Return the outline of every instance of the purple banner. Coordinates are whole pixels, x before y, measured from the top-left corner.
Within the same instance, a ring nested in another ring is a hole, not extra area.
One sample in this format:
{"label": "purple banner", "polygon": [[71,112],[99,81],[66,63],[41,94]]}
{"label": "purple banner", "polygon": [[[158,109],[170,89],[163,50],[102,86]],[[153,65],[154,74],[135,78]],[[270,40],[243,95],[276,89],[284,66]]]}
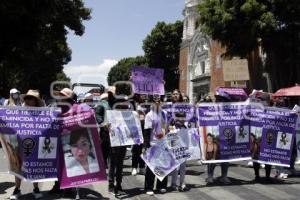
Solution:
{"label": "purple banner", "polygon": [[293,112],[291,110],[272,107],[264,107],[260,104],[252,104],[250,119],[251,119],[251,131],[252,149],[253,159],[261,163],[276,165],[281,166],[290,166],[290,162],[293,145],[295,137],[295,131],[297,119],[297,115]]}
{"label": "purple banner", "polygon": [[57,180],[57,166],[58,148],[60,128],[57,118],[59,112],[52,110],[49,108],[3,107],[0,110],[0,136],[2,145],[7,155],[9,162],[9,172],[23,179],[36,182],[41,181],[46,181]]}
{"label": "purple banner", "polygon": [[196,109],[195,105],[187,103],[178,103],[174,104],[170,103],[163,103],[161,107],[163,111],[162,113],[164,118],[167,123],[167,127],[168,126],[176,125],[176,121],[179,120],[184,121],[186,127],[189,128],[196,128],[197,124],[197,118]]}
{"label": "purple banner", "polygon": [[202,103],[198,108],[198,116],[200,127],[200,138],[202,157],[204,163],[215,163],[227,161],[234,161],[247,160],[251,159],[250,146],[250,136],[249,132],[250,126],[249,121],[243,111],[249,106],[248,103]]}
{"label": "purple banner", "polygon": [[164,70],[159,68],[155,68],[137,67],[133,67],[131,72],[132,76],[132,80],[134,87],[134,93],[141,94],[155,94],[164,95]]}
{"label": "purple banner", "polygon": [[61,188],[76,187],[81,185],[85,185],[97,182],[106,181],[106,176],[105,167],[103,158],[95,119],[93,110],[87,106],[83,107],[75,104],[72,107],[70,112],[66,113],[63,117],[63,127],[61,139],[62,140],[63,164],[63,170],[61,176]]}

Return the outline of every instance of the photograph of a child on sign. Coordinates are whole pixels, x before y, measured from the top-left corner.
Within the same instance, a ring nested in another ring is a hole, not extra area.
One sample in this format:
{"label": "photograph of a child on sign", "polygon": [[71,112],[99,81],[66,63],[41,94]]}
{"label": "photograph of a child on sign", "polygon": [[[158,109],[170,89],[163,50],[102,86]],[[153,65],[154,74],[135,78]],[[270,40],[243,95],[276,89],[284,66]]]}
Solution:
{"label": "photograph of a child on sign", "polygon": [[96,155],[95,151],[95,147],[92,140],[90,129],[86,128],[80,128],[82,129],[73,130],[70,134],[66,134],[62,136],[62,142],[64,153],[64,157],[66,166],[67,176],[72,177],[98,172],[100,171],[100,169]]}

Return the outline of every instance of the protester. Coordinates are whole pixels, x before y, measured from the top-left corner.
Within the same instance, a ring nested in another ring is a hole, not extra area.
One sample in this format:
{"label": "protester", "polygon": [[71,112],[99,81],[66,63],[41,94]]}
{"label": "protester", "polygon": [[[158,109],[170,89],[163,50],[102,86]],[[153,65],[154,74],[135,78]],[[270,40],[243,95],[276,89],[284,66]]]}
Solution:
{"label": "protester", "polygon": [[[138,167],[139,169],[139,173],[144,175],[145,173],[145,163],[141,157],[140,155],[141,155],[143,147],[143,144],[136,144],[132,146],[132,174],[133,176],[137,175],[138,171]],[[146,96],[144,95],[136,95],[136,97],[137,109],[136,109],[139,116],[140,121],[143,134],[144,136],[145,134],[144,125],[146,112],[140,104],[141,104],[145,103],[146,99]]]}
{"label": "protester", "polygon": [[[39,92],[36,90],[28,90],[28,91],[24,97],[23,96],[24,103],[23,107],[40,107],[44,106],[43,101],[41,100]],[[11,194],[10,199],[14,200],[18,199],[21,194],[20,185],[21,187],[21,179],[17,177],[15,177],[15,185],[16,185],[12,195]],[[33,183],[34,188],[32,193],[35,198],[37,199],[42,198],[43,195],[42,194],[39,189],[38,184],[36,181],[35,183]],[[7,105],[14,106],[17,101],[12,102],[12,101]],[[15,94],[17,93],[15,90],[15,92],[11,94]],[[11,98],[14,100],[16,100],[16,98]]]}
{"label": "protester", "polygon": [[[145,151],[149,148],[156,143],[156,141],[164,137],[165,134],[162,121],[161,114],[160,101],[160,97],[158,96],[154,96],[152,100],[156,103],[152,107],[150,112],[146,114],[145,119],[145,135],[144,142],[143,151]],[[155,176],[149,167],[146,167],[145,182],[145,188],[146,194],[151,195],[155,194],[154,193],[153,191],[154,187]],[[165,193],[166,191],[168,178],[166,176],[162,181],[158,180],[157,181],[156,189],[161,193]]]}
{"label": "protester", "polygon": [[3,104],[3,106],[21,106],[22,102],[21,104],[20,94],[20,90],[19,92],[16,88],[12,88],[10,91],[9,99],[5,100]]}
{"label": "protester", "polygon": [[[186,165],[186,161],[182,162],[178,168],[177,168],[172,172],[171,173],[172,178],[171,183],[171,189],[176,191],[177,189],[182,192],[189,190],[185,183]],[[175,129],[180,130],[186,130],[187,128],[185,125],[185,120],[186,114],[182,112],[180,112],[175,114],[176,117],[175,122]],[[177,187],[178,171],[180,175],[180,183],[178,189]]]}
{"label": "protester", "polygon": [[[118,146],[114,147],[110,147],[110,153],[109,165],[108,180],[109,184],[108,185],[108,191],[113,195],[118,195],[123,192],[122,186],[123,170],[123,164],[126,153],[126,146]],[[114,102],[113,108],[117,110],[134,110],[133,106],[125,96],[123,99],[115,99]],[[111,92],[115,91],[117,94],[121,94],[121,90],[120,92],[117,87],[116,89]]]}
{"label": "protester", "polygon": [[[210,133],[208,133],[207,136],[207,141],[206,145],[204,149],[205,153],[205,160],[213,160],[217,159],[218,147],[218,146],[215,140],[213,135]],[[213,174],[215,166],[215,164],[209,163],[207,165],[207,169],[208,175],[207,182],[208,184],[212,184],[214,182],[213,178]]]}
{"label": "protester", "polygon": [[[60,107],[62,112],[61,116],[62,116],[69,112],[71,108],[75,103],[76,105],[77,98],[75,94],[71,89],[67,88],[63,88],[59,93],[60,96],[58,100],[59,100],[58,107]],[[74,197],[74,192],[73,194],[72,188],[70,188],[63,190],[60,189],[60,183],[59,178],[61,177],[58,177],[58,181],[55,181],[55,183],[53,187],[49,192],[51,194],[61,194],[63,191],[63,196],[66,197]],[[58,169],[58,174],[60,174],[60,170],[62,169]],[[58,166],[60,166],[59,163]]]}
{"label": "protester", "polygon": [[111,109],[110,104],[109,106],[108,100],[109,94],[107,93],[102,93],[100,96],[100,102],[96,104],[94,108],[95,110],[95,114],[97,123],[100,127],[100,139],[102,151],[106,168],[108,168],[108,163],[110,147],[109,128],[108,123],[105,122],[105,115],[106,111]]}
{"label": "protester", "polygon": [[[250,135],[250,140],[252,157],[254,160],[258,160],[260,150],[261,142],[261,138],[259,137],[255,137],[257,136],[252,133]],[[261,103],[265,106],[270,106],[270,100],[271,102],[270,94],[261,92],[262,93],[256,93],[256,97],[259,101]],[[262,164],[259,163],[254,161],[253,164],[254,171],[255,173],[255,177],[254,181],[256,182],[260,182],[261,180],[259,170]],[[268,164],[263,164],[263,168],[265,168],[266,182],[271,182],[270,175],[272,166]]]}
{"label": "protester", "polygon": [[[222,183],[226,185],[231,183],[230,179],[227,176],[229,165],[229,163],[227,162],[223,162],[219,165],[221,165],[221,176],[219,180]],[[223,92],[219,92],[217,91],[215,95],[216,101],[217,102],[228,102],[232,101],[232,99],[228,93],[221,91]],[[213,179],[214,171],[216,164],[212,163],[208,165],[208,173],[207,184],[211,184],[215,181]]]}
{"label": "protester", "polygon": [[[184,182],[186,170],[186,161],[185,161],[177,168],[179,168],[180,178],[180,185],[178,189],[180,191],[187,191],[188,189],[186,186],[186,184]],[[174,120],[174,123],[175,129],[184,129],[188,128],[184,125],[185,121],[185,113],[175,113],[176,119],[172,119]],[[183,102],[183,97],[181,93],[178,89],[176,89],[172,91],[171,100],[174,107],[174,104]],[[178,173],[178,169],[176,168],[172,173],[171,171],[172,181],[171,186],[172,190],[177,190],[177,183]],[[172,116],[174,116],[173,111],[173,107],[171,111],[172,112]],[[168,130],[170,130],[170,127],[167,127]]]}

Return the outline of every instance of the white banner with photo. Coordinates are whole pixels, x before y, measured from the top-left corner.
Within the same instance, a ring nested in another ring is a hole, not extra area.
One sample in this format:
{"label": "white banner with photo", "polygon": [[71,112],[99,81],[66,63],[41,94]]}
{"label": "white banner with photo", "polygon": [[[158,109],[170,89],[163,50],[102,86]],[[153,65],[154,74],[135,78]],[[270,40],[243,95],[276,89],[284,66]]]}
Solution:
{"label": "white banner with photo", "polygon": [[137,144],[141,144],[144,142],[141,125],[137,112],[133,111],[123,111],[111,110],[107,110],[106,112],[107,120],[110,124],[110,137],[111,145],[112,147],[119,146],[124,146]]}

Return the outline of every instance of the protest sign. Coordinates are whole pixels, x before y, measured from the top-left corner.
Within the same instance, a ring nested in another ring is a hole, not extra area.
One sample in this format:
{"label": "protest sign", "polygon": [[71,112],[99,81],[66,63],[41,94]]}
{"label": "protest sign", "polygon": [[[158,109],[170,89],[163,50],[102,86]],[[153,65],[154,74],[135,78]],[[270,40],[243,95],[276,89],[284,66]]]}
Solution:
{"label": "protest sign", "polygon": [[177,161],[172,151],[169,149],[165,139],[162,139],[155,143],[154,145],[147,149],[147,151],[141,155],[142,159],[144,160],[146,164],[156,176],[161,182],[169,173],[170,173],[181,164]]}
{"label": "protest sign", "polygon": [[57,180],[57,162],[60,127],[57,117],[60,112],[47,108],[19,107],[0,107],[0,137],[3,148],[9,161],[9,172],[22,179],[34,182],[45,181],[50,181]]}
{"label": "protest sign", "polygon": [[254,142],[252,146],[257,147],[253,152],[253,159],[258,162],[268,164],[280,166],[285,166],[289,168],[295,134],[295,131],[297,119],[297,115],[290,110],[286,109],[271,107],[264,107],[260,104],[252,104],[251,112],[249,112],[249,117],[251,125],[251,138]]}
{"label": "protest sign", "polygon": [[196,128],[197,126],[197,118],[196,109],[195,105],[187,103],[176,103],[174,104],[170,103],[166,103],[161,106],[163,112],[162,113],[163,117],[165,120],[167,124],[167,126],[174,126],[178,120],[183,121],[184,121],[185,126],[188,128]]}
{"label": "protest sign", "polygon": [[111,110],[107,110],[106,112],[107,120],[110,124],[111,128],[110,135],[111,146],[113,147],[118,146],[123,146],[137,144],[142,144],[144,141],[142,132],[141,125],[137,112],[133,111],[123,111]]}
{"label": "protest sign", "polygon": [[133,67],[131,72],[132,80],[134,87],[134,93],[141,94],[155,94],[164,95],[164,70],[159,68],[155,68],[137,67]]}
{"label": "protest sign", "polygon": [[62,134],[61,139],[63,156],[62,157],[62,163],[63,169],[61,173],[61,188],[75,187],[89,184],[97,182],[106,181],[106,176],[105,167],[100,145],[99,136],[97,129],[96,122],[93,110],[85,104],[80,105],[74,104],[71,108],[69,112],[63,115],[63,119]]}
{"label": "protest sign", "polygon": [[195,160],[200,159],[200,139],[198,131],[196,128],[190,129],[182,128],[180,129],[176,129],[169,132],[166,136],[167,143],[168,147],[173,153],[176,159],[180,164],[186,161],[187,160]]}
{"label": "protest sign", "polygon": [[251,159],[250,148],[250,136],[249,132],[250,126],[249,121],[243,112],[249,105],[246,103],[204,103],[199,105],[198,109],[198,113],[200,136],[201,151],[202,155],[203,163],[213,163],[233,161],[247,160]]}

